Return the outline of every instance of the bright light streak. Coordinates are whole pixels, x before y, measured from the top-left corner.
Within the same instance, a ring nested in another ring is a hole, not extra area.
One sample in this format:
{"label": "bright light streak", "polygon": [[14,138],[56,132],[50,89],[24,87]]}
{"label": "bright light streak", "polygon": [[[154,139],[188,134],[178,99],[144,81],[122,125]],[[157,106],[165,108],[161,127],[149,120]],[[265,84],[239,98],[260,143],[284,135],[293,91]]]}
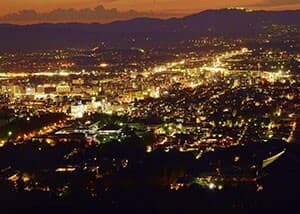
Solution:
{"label": "bright light streak", "polygon": [[107,63],[102,63],[99,65],[101,68],[105,68],[109,66]]}

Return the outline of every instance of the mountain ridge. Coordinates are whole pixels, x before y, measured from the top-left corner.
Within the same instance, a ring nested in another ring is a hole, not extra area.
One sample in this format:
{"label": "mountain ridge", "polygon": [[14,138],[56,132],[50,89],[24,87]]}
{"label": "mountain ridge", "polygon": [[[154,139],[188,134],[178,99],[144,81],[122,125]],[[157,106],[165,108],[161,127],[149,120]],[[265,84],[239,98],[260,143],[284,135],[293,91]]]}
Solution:
{"label": "mountain ridge", "polygon": [[49,49],[73,47],[91,47],[95,46],[101,42],[119,46],[132,46],[131,40],[135,41],[137,45],[142,47],[154,45],[157,43],[173,42],[188,39],[192,39],[198,36],[234,36],[238,37],[259,35],[267,29],[276,27],[276,25],[283,25],[294,26],[299,33],[300,31],[300,10],[276,11],[266,11],[262,10],[256,11],[251,11],[235,9],[221,9],[219,10],[209,10],[179,18],[160,19],[158,18],[148,18],[144,17],[131,19],[126,21],[116,21],[108,24],[92,23],[79,23],[75,22],[69,23],[43,23],[28,25],[0,24],[0,47],[2,50],[29,49]]}

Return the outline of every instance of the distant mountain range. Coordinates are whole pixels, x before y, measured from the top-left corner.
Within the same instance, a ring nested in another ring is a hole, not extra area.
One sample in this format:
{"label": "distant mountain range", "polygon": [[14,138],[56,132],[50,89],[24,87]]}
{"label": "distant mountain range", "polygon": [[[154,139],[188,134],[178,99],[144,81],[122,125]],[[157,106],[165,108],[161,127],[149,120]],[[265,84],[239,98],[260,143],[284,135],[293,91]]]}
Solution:
{"label": "distant mountain range", "polygon": [[288,11],[251,11],[236,9],[223,9],[219,10],[209,10],[181,18],[174,18],[166,20],[150,18],[138,18],[126,21],[120,21],[107,24],[101,24],[95,23],[91,24],[75,23],[53,24],[37,24],[24,26],[5,24],[0,25],[0,51],[9,50],[33,50],[38,49],[77,48],[97,47],[101,42],[114,46],[124,47],[135,46],[142,47],[155,45],[168,42],[175,42],[180,40],[197,38],[203,36],[221,35],[227,37],[251,37],[267,31],[284,31],[282,25],[287,25],[291,26],[289,30],[296,34],[300,32],[300,10]]}

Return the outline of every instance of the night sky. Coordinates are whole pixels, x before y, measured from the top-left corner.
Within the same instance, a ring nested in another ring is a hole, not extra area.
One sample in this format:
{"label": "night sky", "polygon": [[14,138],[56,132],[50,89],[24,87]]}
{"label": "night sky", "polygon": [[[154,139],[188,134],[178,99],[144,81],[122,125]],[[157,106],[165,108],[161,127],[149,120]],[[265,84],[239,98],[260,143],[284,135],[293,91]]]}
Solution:
{"label": "night sky", "polygon": [[[0,22],[20,23],[43,22],[46,20],[50,21],[71,21],[75,19],[69,17],[76,16],[76,21],[88,22],[89,21],[108,22],[120,19],[134,18],[140,16],[165,17],[182,16],[208,9],[212,9],[232,7],[245,7],[253,9],[275,10],[296,9],[300,9],[300,0],[218,0],[214,1],[210,0],[50,0],[52,1],[46,0],[10,0],[8,1],[0,1]],[[95,17],[92,13],[101,13],[104,15]],[[65,10],[70,10],[68,15]],[[133,9],[135,11],[126,12]],[[98,10],[94,10],[97,6]],[[100,11],[99,6],[103,6],[104,8],[100,7]],[[112,11],[113,8],[117,9]],[[49,17],[49,12],[51,16]]]}

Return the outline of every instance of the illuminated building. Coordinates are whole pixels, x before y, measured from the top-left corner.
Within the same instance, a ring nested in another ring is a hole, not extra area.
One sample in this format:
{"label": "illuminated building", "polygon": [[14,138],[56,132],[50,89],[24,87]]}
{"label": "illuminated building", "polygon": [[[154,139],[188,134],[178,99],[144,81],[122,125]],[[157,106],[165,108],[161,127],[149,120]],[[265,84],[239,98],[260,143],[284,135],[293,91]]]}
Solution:
{"label": "illuminated building", "polygon": [[86,82],[81,78],[77,78],[79,79],[74,79],[72,82],[72,84],[77,85],[82,85]]}
{"label": "illuminated building", "polygon": [[69,93],[71,92],[71,88],[70,87],[67,83],[63,82],[59,84],[56,86],[56,92],[60,94]]}
{"label": "illuminated building", "polygon": [[77,104],[71,106],[71,113],[70,115],[75,118],[82,118],[84,114],[85,112],[86,114],[87,108],[87,107],[81,103],[77,103]]}
{"label": "illuminated building", "polygon": [[40,94],[44,94],[45,92],[45,87],[42,85],[38,85],[36,91],[36,92]]}

